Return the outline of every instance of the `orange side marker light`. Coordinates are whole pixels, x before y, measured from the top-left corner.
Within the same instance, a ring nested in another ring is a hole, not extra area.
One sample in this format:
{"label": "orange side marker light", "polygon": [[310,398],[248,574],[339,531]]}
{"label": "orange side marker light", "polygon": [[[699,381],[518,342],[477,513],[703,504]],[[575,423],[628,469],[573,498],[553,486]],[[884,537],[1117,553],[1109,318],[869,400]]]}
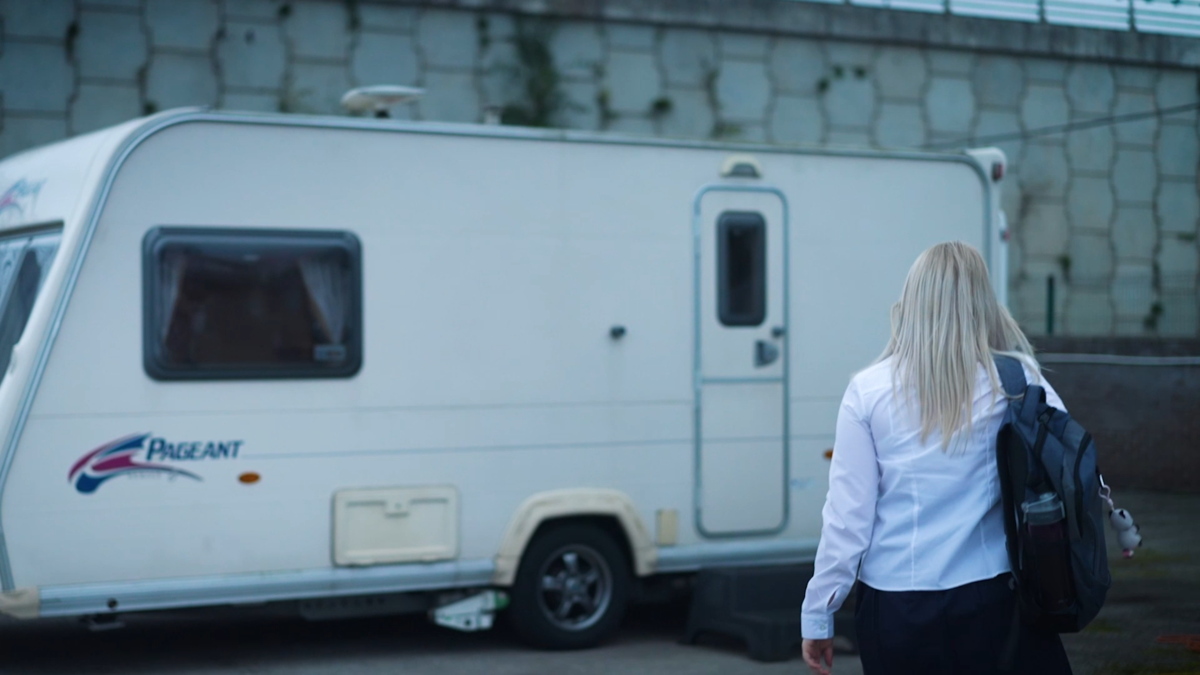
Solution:
{"label": "orange side marker light", "polygon": [[246,484],[253,484],[259,482],[261,476],[256,472],[246,472],[239,475],[238,478],[239,482]]}
{"label": "orange side marker light", "polygon": [[834,449],[830,448],[824,451],[823,455],[827,460],[831,460],[833,455],[833,450]]}

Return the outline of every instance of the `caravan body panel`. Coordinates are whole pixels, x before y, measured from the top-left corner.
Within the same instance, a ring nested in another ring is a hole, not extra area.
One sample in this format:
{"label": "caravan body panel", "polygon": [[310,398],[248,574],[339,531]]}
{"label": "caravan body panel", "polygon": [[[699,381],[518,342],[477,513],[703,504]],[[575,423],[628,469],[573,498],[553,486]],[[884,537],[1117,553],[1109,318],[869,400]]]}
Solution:
{"label": "caravan body panel", "polygon": [[[878,354],[886,340],[890,306],[914,257],[932,243],[956,238],[989,249],[994,199],[975,161],[963,157],[817,153],[754,148],[762,179],[722,179],[718,172],[730,148],[438,125],[175,113],[106,135],[88,162],[77,190],[79,205],[63,219],[63,244],[21,344],[18,365],[0,387],[3,421],[12,431],[0,510],[11,588],[37,587],[82,614],[85,596],[141,584],[150,607],[478,583],[488,575],[515,513],[532,495],[571,487],[620,491],[649,526],[661,511],[678,512],[678,541],[660,549],[658,569],[687,569],[779,550],[790,560],[813,555],[836,413],[848,377]],[[144,366],[144,242],[151,229],[181,227],[350,232],[361,245],[362,368],[346,378],[170,381],[151,378]],[[453,561],[349,569],[336,566],[334,495],[351,490],[406,490],[453,487],[455,497],[438,503],[437,537],[456,531]],[[724,212],[758,212],[766,217],[766,318],[753,326],[723,326],[713,312],[717,261],[711,236]],[[130,471],[83,491],[81,461],[116,442],[160,449],[157,462],[173,471]],[[780,354],[770,364],[754,364],[756,342],[770,341]],[[704,191],[713,186],[768,186],[774,193]]]}

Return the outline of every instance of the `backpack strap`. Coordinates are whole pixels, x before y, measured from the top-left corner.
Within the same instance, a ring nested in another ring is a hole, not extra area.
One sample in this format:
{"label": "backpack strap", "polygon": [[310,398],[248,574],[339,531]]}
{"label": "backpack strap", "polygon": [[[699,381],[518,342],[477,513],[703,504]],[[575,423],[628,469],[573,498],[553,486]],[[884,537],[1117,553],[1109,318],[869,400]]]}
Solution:
{"label": "backpack strap", "polygon": [[1000,430],[997,440],[997,457],[1001,490],[1001,502],[1004,515],[1003,519],[1006,537],[1006,549],[1010,563],[1011,575],[1010,587],[1014,590],[1014,600],[1009,630],[999,656],[998,671],[1005,673],[1012,673],[1021,631],[1021,598],[1016,585],[1020,568],[1020,558],[1018,548],[1018,527],[1015,489],[1019,489],[1023,494],[1026,477],[1023,450],[1014,443],[1014,432],[1010,424],[1004,424]]}
{"label": "backpack strap", "polygon": [[994,361],[1005,392],[1011,397],[1019,397],[1023,395],[1028,384],[1025,375],[1024,368],[1018,360],[1012,357],[999,355],[994,355]]}
{"label": "backpack strap", "polygon": [[[1006,425],[1000,431],[997,444],[997,456],[1006,534],[1006,543],[1013,577],[1009,587],[1014,588],[1020,564],[1018,552],[1015,547],[1017,523],[1015,513],[1018,492],[1023,495],[1027,472],[1023,452],[1013,441],[1014,431]],[[1028,385],[1022,364],[1013,357],[994,355],[994,360],[1003,388],[1007,395],[1013,398],[1013,405],[1020,406]],[[999,658],[998,669],[1002,672],[1012,672],[1019,641],[1021,616],[1019,593],[1014,602],[1011,623]]]}
{"label": "backpack strap", "polygon": [[[998,670],[1002,672],[1012,672],[1021,632],[1021,621],[1020,598],[1015,598],[1008,634],[1002,647],[998,665]],[[1015,582],[1010,578],[1009,583],[1010,589],[1016,594]]]}

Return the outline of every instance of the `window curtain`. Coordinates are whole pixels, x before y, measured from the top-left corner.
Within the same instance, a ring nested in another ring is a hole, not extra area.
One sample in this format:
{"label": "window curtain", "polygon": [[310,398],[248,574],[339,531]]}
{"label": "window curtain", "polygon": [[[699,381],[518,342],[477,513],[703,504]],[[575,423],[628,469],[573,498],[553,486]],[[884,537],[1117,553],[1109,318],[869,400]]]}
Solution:
{"label": "window curtain", "polygon": [[16,273],[20,259],[25,251],[29,240],[24,237],[0,242],[0,307],[3,304]]}
{"label": "window curtain", "polygon": [[345,327],[347,286],[345,276],[337,260],[329,257],[324,258],[304,257],[299,260],[299,267],[308,291],[310,299],[320,322],[331,344],[342,344]]}
{"label": "window curtain", "polygon": [[159,266],[159,300],[158,315],[160,323],[160,339],[165,341],[170,329],[181,289],[182,283],[187,267],[187,259],[183,253],[178,251],[169,251],[161,258]]}
{"label": "window curtain", "polygon": [[36,257],[38,263],[43,271],[41,282],[45,281],[46,273],[53,261],[58,249],[61,237],[57,234],[50,234],[34,237],[30,243],[30,247]]}

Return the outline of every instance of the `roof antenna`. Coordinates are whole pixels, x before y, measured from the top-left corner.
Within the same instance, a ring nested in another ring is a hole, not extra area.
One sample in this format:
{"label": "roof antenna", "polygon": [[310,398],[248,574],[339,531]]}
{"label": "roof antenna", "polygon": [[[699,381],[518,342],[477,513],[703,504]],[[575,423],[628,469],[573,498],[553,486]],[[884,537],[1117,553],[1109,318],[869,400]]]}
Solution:
{"label": "roof antenna", "polygon": [[377,118],[390,118],[390,109],[401,103],[417,99],[424,94],[424,90],[419,88],[396,85],[376,85],[356,88],[349,91],[342,97],[341,104],[346,110],[352,113],[370,113]]}

